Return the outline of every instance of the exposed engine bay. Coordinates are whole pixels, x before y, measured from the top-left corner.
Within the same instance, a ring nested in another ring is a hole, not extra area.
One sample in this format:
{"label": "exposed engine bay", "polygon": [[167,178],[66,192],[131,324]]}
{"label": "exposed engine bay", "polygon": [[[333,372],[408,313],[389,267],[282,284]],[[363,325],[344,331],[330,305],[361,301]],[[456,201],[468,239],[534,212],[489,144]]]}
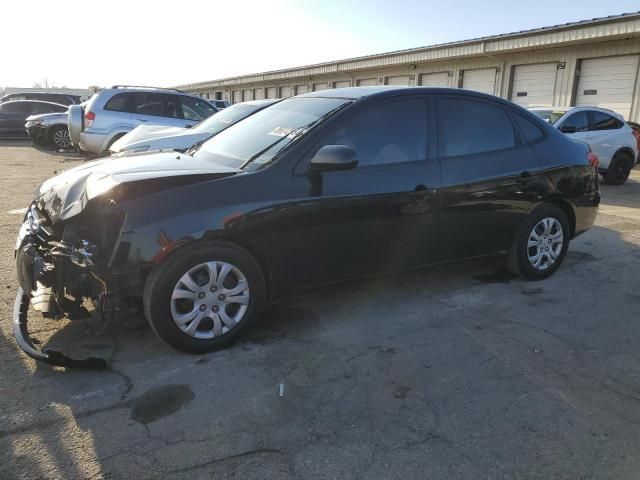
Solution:
{"label": "exposed engine bay", "polygon": [[71,319],[86,317],[89,313],[83,305],[85,301],[91,301],[96,311],[105,323],[118,315],[121,309],[121,299],[116,281],[107,273],[107,266],[125,216],[107,200],[97,199],[80,214],[65,222],[52,223],[40,205],[36,201],[28,210],[18,236],[15,253],[20,287],[14,311],[14,331],[21,347],[28,354],[38,360],[63,366],[82,366],[92,368],[106,368],[106,362],[100,359],[72,360],[58,352],[37,350],[28,334],[26,318],[29,304],[46,318],[58,319],[65,316]]}

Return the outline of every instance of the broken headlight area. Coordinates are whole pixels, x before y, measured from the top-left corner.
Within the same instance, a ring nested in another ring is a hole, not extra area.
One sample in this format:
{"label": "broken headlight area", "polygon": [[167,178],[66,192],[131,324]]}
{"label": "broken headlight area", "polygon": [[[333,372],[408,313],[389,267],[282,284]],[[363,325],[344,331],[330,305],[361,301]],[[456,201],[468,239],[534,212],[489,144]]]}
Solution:
{"label": "broken headlight area", "polygon": [[19,234],[15,252],[20,289],[14,311],[14,332],[19,345],[28,355],[39,360],[63,366],[84,366],[94,368],[104,368],[107,364],[101,359],[72,360],[57,352],[41,351],[34,347],[27,328],[27,313],[29,304],[46,318],[61,318],[65,316],[71,319],[88,316],[88,312],[83,306],[87,300],[92,302],[96,311],[105,322],[120,312],[120,296],[116,282],[108,274],[108,266],[125,217],[114,204],[103,201],[90,203],[82,213],[64,222],[52,223],[42,208],[35,203],[29,208]]}

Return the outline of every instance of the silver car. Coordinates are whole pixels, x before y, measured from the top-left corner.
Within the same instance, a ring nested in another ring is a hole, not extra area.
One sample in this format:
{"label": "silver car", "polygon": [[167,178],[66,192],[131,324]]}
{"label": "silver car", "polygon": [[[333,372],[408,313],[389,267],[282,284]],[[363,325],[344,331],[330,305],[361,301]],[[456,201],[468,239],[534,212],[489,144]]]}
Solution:
{"label": "silver car", "polygon": [[208,118],[192,128],[143,125],[137,127],[113,143],[109,150],[113,153],[134,152],[140,152],[158,150],[187,150],[195,144],[207,140],[233,124],[271,105],[280,100],[270,99],[268,100],[255,100],[236,104]]}
{"label": "silver car", "polygon": [[176,90],[145,87],[123,86],[118,85],[101,91],[92,97],[84,108],[78,104],[70,106],[67,121],[71,142],[82,150],[96,154],[107,152],[113,143],[136,127],[142,125],[156,125],[170,127],[190,127],[217,112],[216,108],[203,98]]}

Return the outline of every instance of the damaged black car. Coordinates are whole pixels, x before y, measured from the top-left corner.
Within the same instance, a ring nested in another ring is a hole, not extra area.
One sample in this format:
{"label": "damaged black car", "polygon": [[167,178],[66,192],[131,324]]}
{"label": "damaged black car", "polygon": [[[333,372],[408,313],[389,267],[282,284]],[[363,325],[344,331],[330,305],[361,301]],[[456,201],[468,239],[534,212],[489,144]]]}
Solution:
{"label": "damaged black car", "polygon": [[534,281],[551,275],[561,264],[572,238],[592,227],[600,200],[596,160],[587,145],[572,141],[518,106],[484,94],[448,89],[378,87],[341,89],[311,93],[281,101],[232,126],[210,140],[185,152],[156,152],[117,156],[86,163],[45,181],[27,212],[15,246],[19,287],[14,314],[14,331],[19,345],[29,356],[49,363],[72,365],[76,362],[60,353],[35,348],[28,335],[29,306],[48,318],[76,317],[89,300],[105,320],[125,315],[131,302],[141,303],[147,320],[159,337],[174,348],[191,353],[203,353],[228,346],[258,318],[265,303],[298,289],[348,279],[484,255],[505,254],[510,270]]}

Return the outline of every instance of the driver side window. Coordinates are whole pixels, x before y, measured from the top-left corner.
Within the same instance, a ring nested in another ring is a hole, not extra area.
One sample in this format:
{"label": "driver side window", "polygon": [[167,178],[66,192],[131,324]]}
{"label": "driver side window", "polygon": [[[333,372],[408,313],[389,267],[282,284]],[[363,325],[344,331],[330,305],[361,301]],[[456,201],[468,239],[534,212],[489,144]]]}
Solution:
{"label": "driver side window", "polygon": [[369,106],[358,112],[346,120],[324,138],[318,148],[327,145],[345,145],[355,149],[358,161],[358,166],[365,166],[407,162],[425,160],[427,155],[427,102],[425,98],[397,100]]}
{"label": "driver side window", "polygon": [[577,132],[584,132],[589,130],[589,123],[588,112],[584,111],[580,111],[575,113],[571,115],[565,120],[564,120],[560,126],[560,128],[567,127],[575,127]]}

